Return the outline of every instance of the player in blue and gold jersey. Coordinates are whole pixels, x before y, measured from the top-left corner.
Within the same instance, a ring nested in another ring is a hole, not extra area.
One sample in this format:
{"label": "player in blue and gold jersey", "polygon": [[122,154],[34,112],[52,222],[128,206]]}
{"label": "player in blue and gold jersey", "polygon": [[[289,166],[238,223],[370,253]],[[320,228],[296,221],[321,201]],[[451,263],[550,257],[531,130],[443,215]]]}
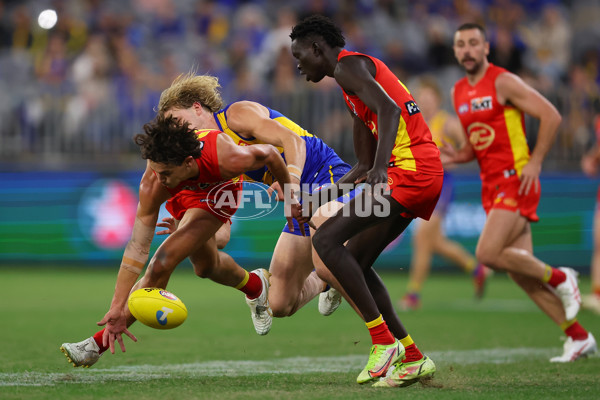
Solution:
{"label": "player in blue and gold jersey", "polygon": [[[216,77],[189,73],[179,77],[161,95],[158,112],[187,122],[195,129],[219,129],[241,146],[264,143],[276,146],[285,160],[291,177],[294,193],[302,186],[302,190],[311,192],[334,183],[350,170],[350,166],[341,160],[336,153],[321,140],[278,112],[253,101],[239,101],[225,106],[219,92],[220,86]],[[301,228],[296,224],[293,233],[286,225],[275,247],[269,270],[271,274],[269,296],[270,309],[251,314],[257,333],[263,335],[270,330],[270,314],[279,317],[290,316],[318,294],[323,293],[318,304],[321,314],[328,315],[341,303],[341,294],[332,288],[325,293],[326,283],[315,274],[311,254],[312,248],[308,225]],[[281,194],[280,189],[267,169],[263,168],[246,173],[244,178],[264,183]],[[218,237],[220,247],[228,242],[230,225],[226,224]],[[166,221],[162,226],[171,228],[171,221]]]}

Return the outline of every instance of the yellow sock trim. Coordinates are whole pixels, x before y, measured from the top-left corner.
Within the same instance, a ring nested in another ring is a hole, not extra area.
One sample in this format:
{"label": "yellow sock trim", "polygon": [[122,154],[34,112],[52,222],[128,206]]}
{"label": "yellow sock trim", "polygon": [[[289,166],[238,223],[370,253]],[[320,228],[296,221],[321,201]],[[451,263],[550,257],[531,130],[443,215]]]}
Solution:
{"label": "yellow sock trim", "polygon": [[543,275],[542,281],[546,283],[549,282],[550,279],[553,271],[553,269],[551,266],[547,265],[545,266],[544,277]]}
{"label": "yellow sock trim", "polygon": [[366,323],[367,328],[371,329],[371,328],[375,327],[384,323],[384,321],[382,315],[380,314],[381,315],[374,320]]}
{"label": "yellow sock trim", "polygon": [[409,335],[402,339],[400,339],[400,341],[404,347],[407,347],[413,344],[414,344],[414,342],[410,335]]}
{"label": "yellow sock trim", "polygon": [[235,289],[239,289],[238,290],[244,287],[247,283],[249,279],[249,275],[248,271],[245,271],[245,276],[241,283],[236,286]]}
{"label": "yellow sock trim", "polygon": [[472,273],[475,269],[477,265],[477,261],[475,258],[471,258],[465,266],[465,271],[468,273]]}
{"label": "yellow sock trim", "polygon": [[560,328],[564,331],[565,331],[577,321],[576,317],[575,319],[569,320],[564,322],[560,324]]}
{"label": "yellow sock trim", "polygon": [[421,289],[421,284],[414,282],[410,281],[407,286],[409,294],[410,293],[416,293],[416,294],[420,293]]}

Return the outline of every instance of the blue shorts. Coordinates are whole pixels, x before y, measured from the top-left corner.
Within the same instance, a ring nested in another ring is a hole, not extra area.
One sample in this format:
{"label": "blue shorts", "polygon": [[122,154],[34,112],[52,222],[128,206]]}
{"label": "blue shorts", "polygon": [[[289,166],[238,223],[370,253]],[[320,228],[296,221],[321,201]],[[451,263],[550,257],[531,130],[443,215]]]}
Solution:
{"label": "blue shorts", "polygon": [[[336,182],[348,172],[352,168],[347,164],[339,164],[334,166],[323,166],[319,171],[311,182],[302,182],[302,185],[306,184],[310,184],[311,190],[308,192],[311,193],[320,190],[329,186]],[[290,232],[287,222],[282,231],[290,234],[301,236],[302,234],[295,218],[293,221],[294,231]],[[355,197],[357,188],[348,193],[339,197],[337,201],[345,204]],[[304,224],[303,228],[306,236],[310,236],[310,230],[308,224]]]}
{"label": "blue shorts", "polygon": [[446,215],[450,205],[454,198],[454,180],[453,175],[447,172],[444,172],[443,183],[441,193],[436,207],[433,213],[442,218]]}

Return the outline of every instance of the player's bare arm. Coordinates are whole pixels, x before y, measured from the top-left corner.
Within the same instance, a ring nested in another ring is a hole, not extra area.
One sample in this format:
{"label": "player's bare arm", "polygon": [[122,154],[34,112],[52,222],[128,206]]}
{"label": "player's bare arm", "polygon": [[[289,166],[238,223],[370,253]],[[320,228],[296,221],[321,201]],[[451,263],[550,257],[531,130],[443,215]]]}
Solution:
{"label": "player's bare arm", "polygon": [[375,66],[368,58],[360,56],[345,57],[336,65],[334,76],[339,85],[349,94],[353,94],[359,97],[364,104],[378,116],[378,143],[373,165],[367,176],[366,183],[373,185],[377,183],[387,182],[387,167],[395,141],[401,115],[401,111],[398,106],[375,80]]}
{"label": "player's bare arm", "polygon": [[111,302],[110,309],[98,325],[107,325],[103,340],[105,345],[109,345],[112,354],[114,351],[114,341],[117,340],[124,353],[125,349],[121,336],[121,332],[127,334],[132,340],[138,341],[126,328],[128,315],[125,311],[128,296],[140,275],[148,258],[151,244],[154,234],[154,229],[159,213],[160,205],[169,198],[169,194],[159,182],[151,169],[147,167],[141,180],[139,191],[139,200],[132,235],[125,249],[117,279],[113,298]]}
{"label": "player's bare arm", "polygon": [[290,167],[291,181],[293,183],[299,184],[306,157],[306,143],[302,138],[276,121],[270,118],[268,109],[260,104],[255,102],[247,101],[241,101],[232,104],[227,111],[228,124],[231,129],[247,137],[253,136],[265,143],[275,146],[283,148],[288,166]]}
{"label": "player's bare arm", "polygon": [[521,78],[511,73],[503,73],[498,76],[495,83],[498,103],[505,105],[510,104],[535,118],[539,119],[540,123],[536,145],[532,152],[530,160],[528,164],[524,166],[521,175],[521,186],[518,193],[528,194],[533,185],[535,192],[539,191],[538,180],[544,158],[554,142],[557,130],[561,122],[561,116],[553,105],[537,91],[530,86],[523,82]]}
{"label": "player's bare arm", "polygon": [[[232,179],[242,174],[247,171],[256,169],[266,166],[272,174],[281,187],[285,187],[290,184],[290,175],[286,165],[277,149],[271,145],[265,144],[259,144],[247,146],[237,146],[229,136],[225,135],[219,135],[217,141],[217,149],[219,157],[219,167],[221,175],[224,179]],[[286,214],[286,218],[291,231],[293,231],[292,217],[296,218],[300,224],[308,222],[301,215],[301,208],[292,190],[291,197],[291,203],[285,205],[292,208]]]}
{"label": "player's bare arm", "polygon": [[337,182],[342,183],[356,183],[364,181],[366,178],[367,173],[373,166],[377,146],[377,142],[375,138],[360,118],[353,116],[353,141],[355,154],[357,158],[357,163]]}

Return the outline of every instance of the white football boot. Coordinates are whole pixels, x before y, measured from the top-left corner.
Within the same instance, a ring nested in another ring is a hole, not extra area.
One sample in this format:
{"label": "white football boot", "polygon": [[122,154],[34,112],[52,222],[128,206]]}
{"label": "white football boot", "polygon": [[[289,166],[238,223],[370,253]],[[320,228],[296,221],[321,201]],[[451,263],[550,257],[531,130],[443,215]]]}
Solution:
{"label": "white football boot", "polygon": [[328,316],[332,314],[341,304],[342,300],[342,296],[340,292],[333,288],[330,288],[329,290],[320,293],[319,297],[318,308],[319,312],[324,316]]}
{"label": "white football boot", "polygon": [[569,337],[565,342],[563,348],[563,354],[560,356],[554,357],[549,360],[552,362],[561,363],[572,362],[580,358],[584,358],[597,352],[597,344],[594,337],[591,332],[588,332],[588,338],[581,340],[574,340]]}
{"label": "white football boot", "polygon": [[269,281],[270,273],[265,269],[257,269],[251,272],[259,276],[262,282],[262,291],[259,297],[255,299],[250,299],[246,296],[246,302],[251,310],[251,315],[255,330],[260,335],[266,335],[270,331],[272,323],[272,311],[269,305],[268,298],[268,293],[270,284]]}
{"label": "white football boot", "polygon": [[60,348],[60,349],[65,355],[70,363],[75,367],[82,367],[87,368],[96,363],[102,354],[99,353],[99,347],[96,343],[93,337],[89,338],[77,343],[63,343]]}
{"label": "white football boot", "polygon": [[576,317],[581,305],[581,297],[577,281],[577,272],[571,268],[562,267],[558,268],[567,275],[565,281],[555,287],[555,292],[562,301],[565,312],[566,320],[571,320]]}

